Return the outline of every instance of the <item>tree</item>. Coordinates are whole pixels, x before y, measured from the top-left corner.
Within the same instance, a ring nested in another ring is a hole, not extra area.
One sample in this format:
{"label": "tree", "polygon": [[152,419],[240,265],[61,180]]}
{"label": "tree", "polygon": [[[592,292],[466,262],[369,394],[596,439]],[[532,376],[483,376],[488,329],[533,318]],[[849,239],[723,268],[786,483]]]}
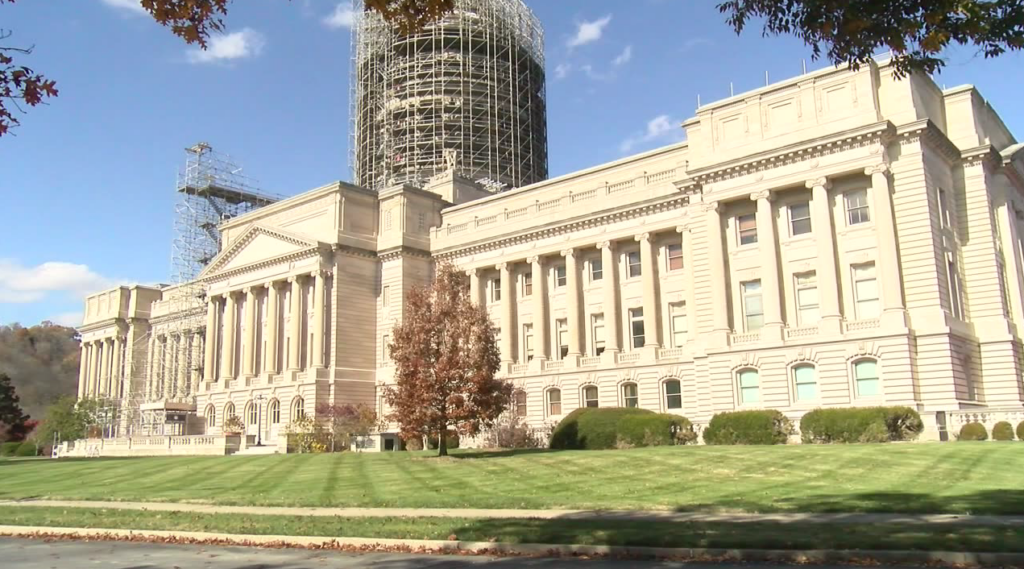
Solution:
{"label": "tree", "polygon": [[[389,350],[396,365],[396,384],[384,389],[385,400],[392,409],[389,419],[398,423],[404,440],[430,434],[442,435],[453,428],[459,435],[471,436],[494,423],[509,404],[512,385],[494,377],[501,364],[493,325],[484,309],[471,301],[465,275],[448,263],[440,263],[432,286],[414,288],[408,293],[404,320],[394,328]],[[441,435],[438,450],[439,456],[447,455],[447,438]]]}
{"label": "tree", "polygon": [[350,448],[353,437],[361,437],[370,435],[375,431],[379,431],[382,427],[375,410],[364,403],[336,405],[325,403],[321,403],[316,406],[316,416],[324,418],[331,433],[331,452],[335,452],[337,444],[343,450]]}
{"label": "tree", "polygon": [[15,390],[10,377],[0,372],[0,423],[7,425],[7,440],[14,441],[23,441],[30,430],[28,423],[30,417],[23,411],[19,403],[20,399]]}
{"label": "tree", "polygon": [[[54,441],[55,433],[57,442],[70,441],[81,439],[86,437],[93,418],[88,409],[80,408],[80,402],[73,396],[62,396],[47,409],[45,417],[36,433],[35,438],[40,444],[48,444]],[[82,407],[89,407],[87,403]]]}
{"label": "tree", "polygon": [[7,373],[11,378],[21,399],[21,405],[25,412],[33,416],[43,416],[48,406],[64,395],[75,395],[77,391],[81,353],[79,335],[74,328],[58,325],[45,321],[40,324],[26,328],[18,324],[0,325],[0,373]]}

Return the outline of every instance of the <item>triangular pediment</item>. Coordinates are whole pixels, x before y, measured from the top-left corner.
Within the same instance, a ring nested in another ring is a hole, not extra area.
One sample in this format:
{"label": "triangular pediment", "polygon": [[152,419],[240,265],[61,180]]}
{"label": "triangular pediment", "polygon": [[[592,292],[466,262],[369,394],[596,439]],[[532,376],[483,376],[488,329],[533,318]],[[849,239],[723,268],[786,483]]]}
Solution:
{"label": "triangular pediment", "polygon": [[211,276],[218,273],[239,269],[293,254],[316,249],[319,245],[318,241],[265,226],[253,225],[231,242],[228,247],[219,253],[202,272],[200,278]]}

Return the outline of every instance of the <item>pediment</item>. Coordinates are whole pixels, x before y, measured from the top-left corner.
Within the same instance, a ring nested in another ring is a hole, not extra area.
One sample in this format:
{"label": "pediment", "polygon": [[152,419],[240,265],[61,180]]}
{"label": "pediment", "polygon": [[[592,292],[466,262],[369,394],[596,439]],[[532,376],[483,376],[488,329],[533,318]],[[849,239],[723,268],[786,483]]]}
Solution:
{"label": "pediment", "polygon": [[319,247],[318,241],[265,226],[253,225],[231,242],[228,247],[215,256],[201,274],[200,278],[207,277],[218,273],[235,270],[285,256],[315,249]]}

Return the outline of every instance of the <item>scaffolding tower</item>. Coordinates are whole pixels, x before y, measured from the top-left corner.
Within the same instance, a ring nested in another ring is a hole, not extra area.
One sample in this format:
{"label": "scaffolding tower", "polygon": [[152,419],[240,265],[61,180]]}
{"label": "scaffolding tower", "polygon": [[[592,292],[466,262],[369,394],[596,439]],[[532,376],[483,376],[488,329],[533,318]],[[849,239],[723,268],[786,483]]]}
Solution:
{"label": "scaffolding tower", "polygon": [[419,186],[437,174],[451,171],[497,190],[527,185],[547,179],[548,169],[543,31],[538,19],[521,0],[454,0],[455,10],[417,32],[402,36],[376,12],[366,10],[361,0],[354,0],[353,57],[351,88],[352,164],[355,183],[378,191],[390,185],[407,182]]}

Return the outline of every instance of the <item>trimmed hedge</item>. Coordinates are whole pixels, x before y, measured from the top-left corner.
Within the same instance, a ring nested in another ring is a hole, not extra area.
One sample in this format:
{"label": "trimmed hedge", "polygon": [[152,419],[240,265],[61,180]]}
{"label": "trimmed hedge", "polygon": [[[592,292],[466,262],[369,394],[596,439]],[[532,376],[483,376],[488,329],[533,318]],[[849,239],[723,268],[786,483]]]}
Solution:
{"label": "trimmed hedge", "polygon": [[22,442],[7,442],[0,444],[0,457],[4,457],[15,456],[17,449],[21,446]]}
{"label": "trimmed hedge", "polygon": [[800,424],[801,438],[804,443],[875,443],[913,440],[923,431],[924,425],[918,413],[913,409],[906,407],[865,407],[857,408],[816,409],[804,415]]}
{"label": "trimmed hedge", "polygon": [[553,449],[569,449],[592,450],[611,449],[615,448],[618,440],[619,424],[625,417],[644,415],[655,415],[652,411],[636,408],[580,408],[570,413],[557,425],[552,433],[549,446]]}
{"label": "trimmed hedge", "polygon": [[1000,421],[994,425],[992,432],[992,439],[996,441],[1012,441],[1014,438],[1013,426],[1008,422],[1004,421]]}
{"label": "trimmed hedge", "polygon": [[697,437],[689,420],[682,416],[670,414],[640,414],[623,417],[619,422],[617,429],[617,444],[624,444],[636,447],[663,446],[668,446],[695,442]]}
{"label": "trimmed hedge", "polygon": [[1023,441],[1024,441],[1024,421],[1022,421],[1017,425],[1016,430],[1017,439]]}
{"label": "trimmed hedge", "polygon": [[984,425],[979,423],[969,423],[962,426],[958,439],[959,441],[984,441],[988,439],[988,432]]}
{"label": "trimmed hedge", "polygon": [[14,456],[19,457],[32,457],[37,455],[38,450],[35,444],[30,442],[24,442],[20,444],[15,452]]}
{"label": "trimmed hedge", "polygon": [[753,410],[721,413],[714,415],[703,434],[705,443],[711,445],[735,445],[739,444],[760,445],[785,444],[790,436],[794,431],[792,422],[778,410]]}

